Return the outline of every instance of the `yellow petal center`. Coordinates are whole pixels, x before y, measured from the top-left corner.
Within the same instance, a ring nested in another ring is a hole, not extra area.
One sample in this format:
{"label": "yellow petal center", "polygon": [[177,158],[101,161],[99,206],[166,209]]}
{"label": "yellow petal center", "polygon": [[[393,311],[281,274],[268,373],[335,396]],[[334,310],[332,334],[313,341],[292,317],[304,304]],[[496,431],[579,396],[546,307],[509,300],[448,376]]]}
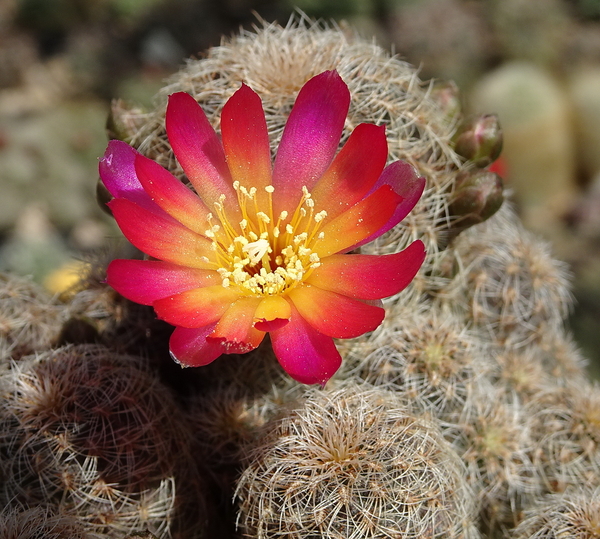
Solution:
{"label": "yellow petal center", "polygon": [[209,214],[206,236],[212,239],[215,256],[214,262],[224,287],[236,287],[242,295],[271,296],[282,294],[304,281],[312,271],[320,265],[320,258],[313,250],[315,243],[324,237],[319,231],[322,221],[328,214],[324,211],[314,213],[314,201],[306,186],[302,188],[303,195],[293,213],[283,211],[275,219],[272,201],[274,187],[270,185],[264,188],[268,194],[266,208],[260,207],[255,186],[248,189],[235,181],[233,185],[237,195],[242,218],[237,224],[228,219],[223,202],[226,196],[221,195],[219,202],[215,203],[215,215]]}

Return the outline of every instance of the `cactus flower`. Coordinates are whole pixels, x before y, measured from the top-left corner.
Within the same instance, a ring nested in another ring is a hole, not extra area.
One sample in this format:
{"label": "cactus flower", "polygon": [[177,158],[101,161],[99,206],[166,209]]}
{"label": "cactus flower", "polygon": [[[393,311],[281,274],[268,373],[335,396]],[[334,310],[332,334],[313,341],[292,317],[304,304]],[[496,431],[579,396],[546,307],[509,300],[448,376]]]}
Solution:
{"label": "cactus flower", "polygon": [[276,358],[291,377],[305,384],[326,383],[342,362],[333,339],[355,337],[375,329],[385,317],[380,299],[398,293],[412,280],[425,258],[424,245],[418,240],[399,253],[380,256],[348,253],[398,224],[417,203],[425,183],[406,162],[396,161],[386,166],[388,151],[384,127],[368,124],[358,125],[338,153],[338,148],[351,99],[348,88],[336,71],[327,71],[309,80],[301,89],[286,124],[273,164],[266,121],[260,97],[244,83],[222,107],[219,138],[196,100],[185,92],[170,95],[166,113],[166,130],[173,152],[192,186],[191,190],[165,169],[121,141],[111,141],[99,167],[102,181],[113,198],[108,204],[126,239],[147,255],[147,260],[113,260],[108,269],[107,282],[118,292],[135,302],[153,306],[158,317],[175,326],[170,341],[171,357],[184,366],[205,366],[222,354],[249,352],[258,346],[268,331]]}

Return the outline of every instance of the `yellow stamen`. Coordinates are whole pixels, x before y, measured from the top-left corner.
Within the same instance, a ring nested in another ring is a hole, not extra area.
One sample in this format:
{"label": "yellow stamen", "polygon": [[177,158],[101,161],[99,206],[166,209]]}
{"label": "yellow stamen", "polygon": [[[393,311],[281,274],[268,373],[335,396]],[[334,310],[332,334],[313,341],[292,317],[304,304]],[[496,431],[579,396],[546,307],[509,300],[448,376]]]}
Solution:
{"label": "yellow stamen", "polygon": [[267,193],[266,208],[260,208],[256,187],[246,187],[235,181],[233,187],[237,196],[242,219],[235,226],[228,218],[224,204],[225,196],[221,195],[215,205],[215,215],[209,214],[205,236],[212,240],[215,253],[214,263],[225,287],[236,287],[242,295],[255,296],[279,295],[303,282],[321,262],[318,256],[313,250],[316,242],[325,237],[318,231],[327,215],[325,211],[314,213],[315,203],[306,187],[302,187],[302,196],[289,220],[289,211],[282,211],[276,219],[273,213],[273,194],[275,189],[271,184],[264,188]]}

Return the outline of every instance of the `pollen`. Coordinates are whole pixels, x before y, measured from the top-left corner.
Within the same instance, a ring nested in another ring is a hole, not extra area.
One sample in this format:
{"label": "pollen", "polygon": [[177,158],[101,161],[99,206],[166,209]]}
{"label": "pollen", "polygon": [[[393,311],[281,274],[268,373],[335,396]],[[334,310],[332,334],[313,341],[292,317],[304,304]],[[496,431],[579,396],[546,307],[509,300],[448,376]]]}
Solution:
{"label": "pollen", "polygon": [[221,195],[215,205],[215,214],[209,214],[205,234],[212,242],[215,255],[213,262],[225,288],[236,288],[244,296],[267,296],[283,294],[307,279],[311,272],[321,264],[318,254],[314,251],[316,243],[324,238],[324,234],[320,229],[327,216],[326,210],[315,213],[315,202],[307,188],[303,185],[301,197],[295,209],[281,211],[277,217],[273,213],[273,195],[276,189],[271,185],[264,187],[266,196],[255,187],[244,187],[237,180],[233,185],[242,216],[232,220],[226,209],[225,196]]}

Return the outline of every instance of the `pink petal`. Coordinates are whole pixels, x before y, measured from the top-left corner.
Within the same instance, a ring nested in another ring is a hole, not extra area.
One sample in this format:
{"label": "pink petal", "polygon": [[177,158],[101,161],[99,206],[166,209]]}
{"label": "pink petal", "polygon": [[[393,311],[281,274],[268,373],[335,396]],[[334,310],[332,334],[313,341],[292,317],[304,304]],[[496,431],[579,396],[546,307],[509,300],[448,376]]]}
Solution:
{"label": "pink petal", "polygon": [[170,95],[166,113],[166,129],[169,140],[178,161],[198,194],[211,210],[214,203],[219,201],[220,194],[226,195],[224,204],[231,211],[236,212],[237,204],[237,197],[232,187],[232,181],[226,161],[222,144],[201,107],[191,95],[181,92]]}
{"label": "pink petal", "polygon": [[143,188],[137,176],[134,164],[139,152],[124,142],[112,139],[109,143],[104,155],[100,160],[99,165],[99,174],[104,184],[112,196],[116,198],[124,198],[152,211],[160,210]]}
{"label": "pink petal", "polygon": [[175,329],[171,336],[169,344],[170,353],[173,360],[185,367],[195,367],[207,365],[216,359],[223,353],[223,349],[221,345],[217,343],[207,341],[206,336],[212,332],[216,323],[207,326],[198,328],[187,328],[179,327]]}
{"label": "pink petal", "polygon": [[197,234],[173,219],[163,212],[163,216],[154,213],[126,199],[114,199],[108,204],[123,233],[132,244],[145,253],[153,257],[179,265],[205,269],[213,269],[215,265],[208,262],[209,257],[215,256],[212,247],[212,242],[206,238]]}
{"label": "pink petal", "polygon": [[401,198],[388,186],[384,186],[360,201],[346,211],[327,223],[321,230],[323,237],[314,244],[313,251],[323,258],[332,254],[348,250],[366,237],[370,236],[387,223],[390,217],[394,212]]}
{"label": "pink petal", "polygon": [[391,296],[403,290],[412,280],[420,268],[425,258],[424,244],[417,239],[404,250],[395,254],[377,256],[373,255],[345,254],[333,255],[323,259],[320,266],[311,273],[306,282],[320,288],[346,296],[367,300],[379,299]]}
{"label": "pink petal", "polygon": [[253,326],[255,312],[261,300],[259,297],[245,297],[239,299],[229,307],[220,319],[212,333],[207,337],[208,341],[217,342],[221,343],[225,354],[236,353],[240,354],[246,353],[256,348],[264,338],[265,332],[257,330]]}
{"label": "pink petal", "polygon": [[360,124],[354,130],[342,149],[335,158],[330,166],[312,190],[312,195],[315,202],[315,211],[327,210],[328,219],[332,219],[362,199],[371,189],[380,176],[384,169],[388,154],[388,150],[384,126],[378,126],[371,124]]}
{"label": "pink petal", "polygon": [[168,262],[145,260],[128,260],[118,259],[111,262],[107,270],[107,283],[123,296],[135,302],[145,305],[151,305],[157,300],[185,291],[197,288],[219,284],[222,280],[216,271],[198,269],[175,265]]}
{"label": "pink petal", "polygon": [[173,325],[191,328],[201,327],[217,322],[225,312],[238,298],[239,294],[221,285],[211,286],[189,290],[172,296],[154,301],[153,306],[158,317]]}
{"label": "pink petal", "polygon": [[337,151],[350,101],[350,95],[346,85],[336,71],[327,71],[310,79],[301,89],[286,124],[275,160],[273,172],[274,200],[274,214],[278,215],[282,210],[293,211],[301,197],[301,189],[304,185],[310,190],[327,169]]}
{"label": "pink petal", "polygon": [[367,303],[309,285],[305,285],[291,289],[288,295],[300,314],[311,326],[324,335],[335,338],[353,338],[373,330],[379,326],[385,315],[384,309]]}
{"label": "pink petal", "polygon": [[370,242],[389,230],[395,226],[407,216],[419,200],[424,190],[426,182],[425,178],[419,177],[415,169],[410,165],[403,161],[395,161],[386,167],[381,176],[372,189],[371,193],[381,186],[388,185],[402,198],[402,200],[387,223],[378,230],[352,247],[353,249]]}
{"label": "pink petal", "polygon": [[319,384],[324,385],[338,369],[341,364],[341,357],[335,346],[333,339],[318,332],[301,317],[296,308],[292,305],[292,314],[289,323],[279,330],[270,333],[273,350],[278,360],[286,372],[294,379],[301,383],[308,384]]}
{"label": "pink petal", "polygon": [[184,185],[168,171],[152,160],[138,154],[135,159],[135,170],[140,183],[151,198],[161,209],[191,230],[202,235],[209,227],[207,219],[209,210],[197,195]]}
{"label": "pink petal", "polygon": [[226,157],[232,178],[246,188],[256,187],[259,204],[263,208],[263,202],[268,200],[264,188],[270,184],[272,170],[269,137],[264,113],[260,97],[244,83],[227,102],[223,108],[221,116],[221,134]]}

